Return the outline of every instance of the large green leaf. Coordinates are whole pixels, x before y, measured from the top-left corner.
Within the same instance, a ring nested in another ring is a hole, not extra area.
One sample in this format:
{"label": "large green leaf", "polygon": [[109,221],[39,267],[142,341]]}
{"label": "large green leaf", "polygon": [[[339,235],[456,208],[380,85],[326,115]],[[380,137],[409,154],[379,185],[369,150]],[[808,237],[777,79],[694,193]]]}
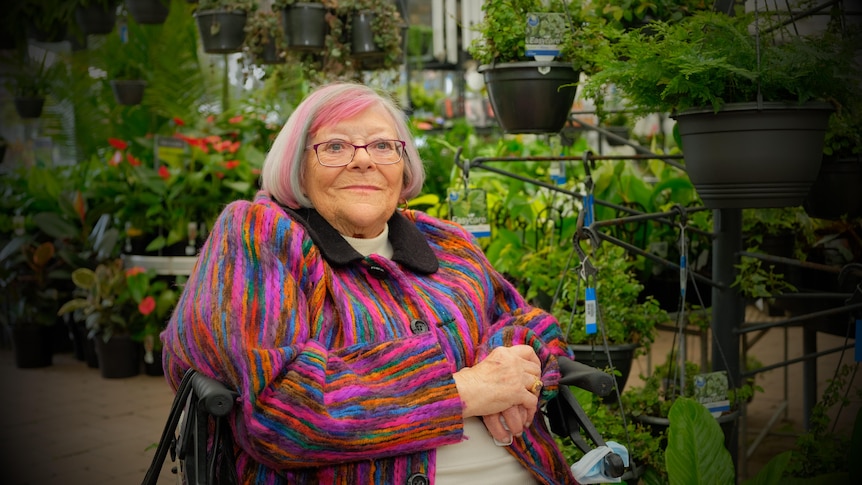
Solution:
{"label": "large green leaf", "polygon": [[671,485],[688,485],[692,484],[707,485],[735,485],[735,471],[731,456],[723,444],[724,435],[716,420],[704,406],[693,399],[681,397],[676,400],[671,408],[668,418],[670,423],[668,434],[668,443],[665,456],[669,481]]}

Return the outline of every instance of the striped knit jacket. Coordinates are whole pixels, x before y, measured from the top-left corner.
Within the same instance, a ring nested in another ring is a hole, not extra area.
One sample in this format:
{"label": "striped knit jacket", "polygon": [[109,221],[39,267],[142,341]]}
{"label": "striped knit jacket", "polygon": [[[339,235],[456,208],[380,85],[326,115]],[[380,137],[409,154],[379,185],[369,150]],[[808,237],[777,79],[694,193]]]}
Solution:
{"label": "striped knit jacket", "polygon": [[[530,307],[508,282],[492,268],[470,234],[461,227],[417,211],[397,211],[389,221],[393,258],[359,255],[315,210],[287,210],[261,191],[253,201],[236,201],[227,206],[218,218],[188,280],[167,329],[162,333],[164,369],[174,390],[189,366],[238,390],[241,396],[230,417],[237,448],[237,469],[242,484],[433,484],[436,448],[462,440],[462,408],[452,373],[481,360],[493,347],[526,344],[535,348],[543,364],[543,400],[555,395],[559,376],[556,355],[570,355],[556,320],[546,312]],[[536,422],[507,449],[543,484],[576,483],[538,412]]]}

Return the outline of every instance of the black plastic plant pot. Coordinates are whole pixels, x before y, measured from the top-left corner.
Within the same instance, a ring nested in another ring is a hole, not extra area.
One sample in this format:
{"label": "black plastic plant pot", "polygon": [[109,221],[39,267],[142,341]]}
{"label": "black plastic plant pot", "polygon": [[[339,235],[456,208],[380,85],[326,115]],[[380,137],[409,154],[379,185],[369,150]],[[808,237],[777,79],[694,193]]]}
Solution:
{"label": "black plastic plant pot", "polygon": [[50,327],[34,324],[11,325],[12,331],[12,341],[15,357],[16,368],[34,368],[50,366],[53,362],[53,350],[50,329]]}
{"label": "black plastic plant pot", "polygon": [[125,0],[125,6],[127,11],[138,24],[145,24],[152,25],[164,23],[169,13],[169,0]]}
{"label": "black plastic plant pot", "polygon": [[849,220],[862,216],[862,156],[823,160],[818,176],[803,204],[804,209],[809,216],[822,219],[836,220],[845,215]]}
{"label": "black plastic plant pot", "polygon": [[351,54],[358,57],[367,56],[382,55],[382,52],[374,41],[374,33],[371,27],[375,14],[371,11],[360,11],[353,15],[351,39]]}
{"label": "black plastic plant pot", "polygon": [[140,80],[111,80],[110,82],[115,99],[119,104],[128,106],[139,105],[142,101],[146,85],[146,81]]}
{"label": "black plastic plant pot", "polygon": [[283,27],[289,50],[317,52],[322,50],[325,46],[325,39],[327,28],[325,19],[326,11],[324,5],[319,3],[298,2],[282,10],[282,21]]}
{"label": "black plastic plant pot", "polygon": [[677,122],[688,175],[705,205],[711,209],[789,207],[800,205],[807,195],[818,174],[828,119],[833,109],[829,103],[814,102],[803,104],[770,102],[766,103],[728,103],[717,113],[710,109],[686,110],[674,116]]}
{"label": "black plastic plant pot", "polygon": [[114,5],[106,8],[96,5],[90,5],[86,6],[80,5],[75,9],[75,19],[82,32],[86,35],[104,35],[112,32],[116,22],[116,11]]}
{"label": "black plastic plant pot", "polygon": [[477,70],[483,74],[495,116],[505,133],[518,134],[532,133],[536,134],[560,132],[567,121],[575,95],[579,74],[569,63],[559,62],[524,61],[491,65],[482,65]]}
{"label": "black plastic plant pot", "polygon": [[38,118],[41,116],[44,106],[45,98],[41,97],[33,98],[20,98],[16,97],[13,101],[17,114],[23,119],[33,119]]}
{"label": "black plastic plant pot", "polygon": [[246,13],[240,11],[208,10],[197,12],[195,15],[202,45],[204,52],[214,54],[223,54],[241,52],[245,38]]}

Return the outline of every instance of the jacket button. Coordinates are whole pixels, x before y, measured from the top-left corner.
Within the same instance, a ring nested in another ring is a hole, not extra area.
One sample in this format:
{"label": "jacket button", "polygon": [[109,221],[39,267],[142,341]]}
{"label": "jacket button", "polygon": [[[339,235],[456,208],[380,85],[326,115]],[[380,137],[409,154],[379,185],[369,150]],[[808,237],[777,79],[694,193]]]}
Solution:
{"label": "jacket button", "polygon": [[374,278],[378,279],[382,279],[386,278],[387,274],[386,270],[381,266],[376,264],[372,264],[369,268],[369,272]]}
{"label": "jacket button", "polygon": [[429,331],[429,326],[425,321],[418,319],[413,319],[410,324],[411,331],[416,334],[423,333]]}
{"label": "jacket button", "polygon": [[423,473],[416,473],[408,477],[406,484],[409,485],[429,485],[429,481],[427,476]]}

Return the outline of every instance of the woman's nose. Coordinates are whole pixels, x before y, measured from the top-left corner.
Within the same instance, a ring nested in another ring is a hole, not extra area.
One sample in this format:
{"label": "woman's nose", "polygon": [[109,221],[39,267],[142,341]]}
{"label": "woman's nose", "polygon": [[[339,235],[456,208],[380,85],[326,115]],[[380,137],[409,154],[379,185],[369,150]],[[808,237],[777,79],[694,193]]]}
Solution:
{"label": "woman's nose", "polygon": [[366,147],[359,147],[361,148],[356,148],[353,159],[351,162],[352,166],[363,169],[367,169],[375,165],[374,164]]}

